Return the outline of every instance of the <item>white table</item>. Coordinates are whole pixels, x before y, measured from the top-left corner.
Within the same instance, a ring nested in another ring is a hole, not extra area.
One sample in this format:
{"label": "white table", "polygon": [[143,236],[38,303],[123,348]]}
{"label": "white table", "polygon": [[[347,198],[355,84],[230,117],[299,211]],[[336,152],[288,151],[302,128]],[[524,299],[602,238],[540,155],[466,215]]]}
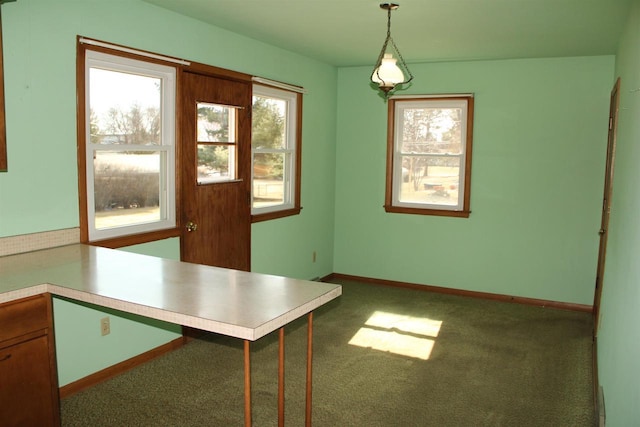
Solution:
{"label": "white table", "polygon": [[245,426],[251,426],[250,343],[279,329],[279,370],[278,403],[279,425],[284,425],[284,326],[294,320],[308,315],[306,424],[311,425],[312,346],[312,330],[313,310],[341,295],[342,289],[340,285],[301,280],[199,265],[80,244],[76,244],[22,254],[0,257],[0,303],[42,293],[47,293],[143,316],[233,337],[244,340],[245,394]]}

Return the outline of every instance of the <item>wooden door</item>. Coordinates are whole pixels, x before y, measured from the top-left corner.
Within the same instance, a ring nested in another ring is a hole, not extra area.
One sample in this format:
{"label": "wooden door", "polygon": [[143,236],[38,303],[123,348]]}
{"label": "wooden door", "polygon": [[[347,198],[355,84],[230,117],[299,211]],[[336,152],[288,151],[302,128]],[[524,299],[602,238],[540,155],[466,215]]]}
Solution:
{"label": "wooden door", "polygon": [[620,79],[618,79],[611,93],[610,102],[610,109],[605,174],[604,191],[602,209],[601,227],[599,231],[600,237],[594,303],[594,337],[597,333],[600,313],[600,304],[602,291],[608,234],[608,230],[612,195],[615,152],[617,124],[617,117],[619,102],[618,98],[620,85]]}
{"label": "wooden door", "polygon": [[183,261],[250,271],[250,178],[251,82],[215,77],[183,71],[180,84],[181,116],[180,124],[181,212],[182,233],[181,238],[181,257]]}

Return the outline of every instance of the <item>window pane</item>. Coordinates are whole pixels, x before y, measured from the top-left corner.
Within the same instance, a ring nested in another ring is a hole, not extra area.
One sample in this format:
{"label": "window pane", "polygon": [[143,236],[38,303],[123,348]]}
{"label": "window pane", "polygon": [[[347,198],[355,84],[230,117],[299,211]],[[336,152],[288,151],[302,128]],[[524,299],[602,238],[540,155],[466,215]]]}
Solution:
{"label": "window pane", "polygon": [[198,166],[198,176],[197,180],[198,184],[202,184],[230,180],[235,179],[234,165],[235,147],[231,145],[218,146],[216,145],[198,144],[197,148]]}
{"label": "window pane", "polygon": [[287,109],[288,103],[286,100],[263,96],[254,96],[252,109],[252,145],[254,149],[281,149],[286,148],[286,141],[285,134]]}
{"label": "window pane", "polygon": [[253,170],[253,207],[256,208],[279,205],[285,203],[284,184],[284,174],[285,154],[265,153],[258,153],[254,155]]}
{"label": "window pane", "polygon": [[403,115],[402,144],[401,149],[403,153],[422,153],[461,154],[463,149],[461,129],[462,130],[461,122],[463,114],[462,108],[406,108]]}
{"label": "window pane", "polygon": [[460,178],[460,157],[422,156],[402,156],[402,183],[400,187],[399,201],[405,203],[420,203],[440,205],[450,205],[454,206],[458,204],[458,194]]}
{"label": "window pane", "polygon": [[159,152],[142,153],[138,152],[112,152],[96,151],[94,159],[94,184],[95,228],[100,229],[146,223],[161,220],[160,198],[160,168],[163,155]]}
{"label": "window pane", "polygon": [[387,142],[387,175],[385,197],[385,212],[446,216],[469,218],[471,156],[474,97],[468,94],[452,94],[441,96],[424,95],[415,98],[389,99],[388,118],[390,124]]}
{"label": "window pane", "polygon": [[99,68],[90,68],[90,92],[89,96],[90,104],[89,122],[90,128],[90,143],[95,144],[122,144],[155,145],[161,144],[161,88],[162,80],[158,78],[107,70]]}
{"label": "window pane", "polygon": [[252,105],[252,208],[253,222],[268,220],[300,213],[300,158],[301,136],[299,119],[301,115],[301,96],[293,91],[262,85],[254,85]]}
{"label": "window pane", "polygon": [[235,108],[231,107],[207,103],[197,103],[197,110],[198,117],[197,126],[197,138],[198,142],[222,142],[226,143],[235,142],[235,127],[233,123],[235,116]]}
{"label": "window pane", "polygon": [[81,221],[81,233],[90,241],[100,240],[170,229],[175,227],[175,89],[176,67],[152,63],[137,59],[85,49],[84,54],[85,59],[84,74],[86,88],[85,99],[79,100],[85,113],[85,132],[78,136],[81,156],[79,160],[86,171],[86,188],[81,189],[82,216],[86,215],[86,221]]}

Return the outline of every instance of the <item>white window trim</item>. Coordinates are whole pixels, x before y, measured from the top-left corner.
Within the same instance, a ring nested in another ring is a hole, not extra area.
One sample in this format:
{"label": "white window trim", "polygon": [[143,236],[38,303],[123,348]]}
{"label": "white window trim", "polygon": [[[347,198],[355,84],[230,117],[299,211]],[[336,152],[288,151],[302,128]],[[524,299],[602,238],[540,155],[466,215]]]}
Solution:
{"label": "white window trim", "polygon": [[197,185],[206,185],[238,181],[237,170],[237,152],[238,142],[236,132],[237,115],[243,107],[214,103],[198,103],[196,109],[202,104],[208,104],[226,108],[228,108],[232,114],[229,114],[229,122],[228,126],[229,132],[229,139],[228,144],[211,142],[212,141],[202,141],[198,140],[195,144],[205,144],[210,143],[214,146],[226,145],[229,149],[228,176],[204,178],[197,177]]}
{"label": "white window trim", "polygon": [[[296,171],[295,169],[296,161],[297,140],[297,100],[298,98],[296,93],[288,90],[284,90],[273,87],[253,84],[253,95],[284,99],[287,103],[285,137],[285,148],[281,149],[254,149],[252,144],[251,155],[251,172],[252,176],[251,189],[251,209],[252,215],[258,215],[292,209],[296,207],[295,205]],[[281,204],[259,208],[253,207],[254,201],[254,188],[253,184],[254,158],[256,153],[272,153],[285,154],[285,159],[283,175],[284,179],[283,186],[283,203]]]}
{"label": "white window trim", "polygon": [[[174,67],[161,65],[94,51],[88,49],[85,53],[85,147],[88,235],[90,241],[94,241],[173,228],[176,228],[175,182],[175,167],[176,161],[175,138],[176,72]],[[95,147],[91,142],[90,129],[90,68],[99,68],[161,78],[163,82],[162,99],[161,105],[162,111],[162,141],[161,145],[151,147],[134,145],[110,147],[106,146]],[[116,151],[156,151],[161,152],[160,189],[160,221],[102,229],[95,229],[94,178],[93,158],[95,148],[105,151],[111,150]]]}
{"label": "white window trim", "polygon": [[[465,181],[466,144],[468,109],[468,104],[466,100],[453,99],[439,100],[424,99],[417,101],[396,102],[395,106],[394,119],[393,193],[393,206],[426,209],[456,211],[462,211],[464,207]],[[404,128],[403,123],[404,109],[411,109],[422,108],[431,106],[441,108],[461,108],[463,112],[461,119],[461,134],[464,139],[462,144],[462,153],[453,155],[402,153],[403,132]],[[456,157],[460,159],[460,170],[458,182],[458,199],[456,205],[448,205],[413,202],[403,202],[399,200],[400,190],[402,183],[402,163],[403,157],[408,155],[419,157]]]}

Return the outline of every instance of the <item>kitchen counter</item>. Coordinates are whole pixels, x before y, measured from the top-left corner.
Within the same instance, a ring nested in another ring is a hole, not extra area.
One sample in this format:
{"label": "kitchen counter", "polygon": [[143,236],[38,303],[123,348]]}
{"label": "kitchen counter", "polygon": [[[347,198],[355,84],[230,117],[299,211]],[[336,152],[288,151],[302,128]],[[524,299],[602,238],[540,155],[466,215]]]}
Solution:
{"label": "kitchen counter", "polygon": [[46,292],[75,300],[247,340],[254,341],[340,296],[343,288],[339,285],[308,281],[199,265],[81,244],[54,248],[8,256],[0,257],[0,303]]}
{"label": "kitchen counter", "polygon": [[[308,315],[307,342],[306,425],[311,426],[312,318],[313,310],[341,295],[343,288],[339,285],[308,281],[200,265],[81,244],[65,246],[8,256],[0,257],[0,304],[40,294],[47,293],[143,316],[233,337],[244,340],[245,402],[244,410],[245,426],[252,426],[251,405],[251,374],[249,341],[254,341],[279,329],[278,384],[278,424],[284,425],[284,326],[295,319]],[[54,405],[54,414],[51,418],[52,425],[57,425],[60,420]],[[54,383],[51,397],[56,402],[58,394]],[[4,358],[12,361],[17,358],[9,355]]]}

